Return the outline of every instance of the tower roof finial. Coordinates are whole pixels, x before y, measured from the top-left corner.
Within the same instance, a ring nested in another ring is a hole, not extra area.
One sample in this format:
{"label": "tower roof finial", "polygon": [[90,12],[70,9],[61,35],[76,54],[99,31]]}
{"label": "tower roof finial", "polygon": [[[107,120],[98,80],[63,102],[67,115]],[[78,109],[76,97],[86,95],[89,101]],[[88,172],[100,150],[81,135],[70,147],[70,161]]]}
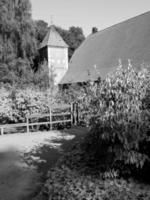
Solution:
{"label": "tower roof finial", "polygon": [[50,18],[50,25],[53,25],[53,15],[51,15]]}

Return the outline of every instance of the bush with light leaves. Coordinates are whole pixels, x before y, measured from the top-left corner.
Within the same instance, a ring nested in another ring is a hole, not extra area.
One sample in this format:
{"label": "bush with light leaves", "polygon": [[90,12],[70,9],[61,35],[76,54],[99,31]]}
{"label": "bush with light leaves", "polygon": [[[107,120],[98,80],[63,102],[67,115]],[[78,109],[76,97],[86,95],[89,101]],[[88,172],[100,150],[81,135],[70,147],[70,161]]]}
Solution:
{"label": "bush with light leaves", "polygon": [[13,108],[14,112],[16,113],[15,116],[16,120],[19,121],[25,121],[27,115],[36,114],[48,113],[49,109],[49,105],[48,92],[44,92],[37,90],[28,88],[28,89],[21,90],[21,89],[14,91],[14,94],[12,94]]}
{"label": "bush with light leaves", "polygon": [[0,123],[6,123],[10,121],[13,121],[14,120],[14,116],[15,112],[13,110],[13,103],[9,95],[10,95],[10,92],[4,88],[2,87],[0,90]]}
{"label": "bush with light leaves", "polygon": [[148,70],[144,69],[137,71],[130,65],[124,69],[122,66],[118,67],[116,71],[108,75],[105,81],[100,81],[99,83],[89,87],[89,91],[85,97],[84,106],[88,108],[88,114],[86,118],[87,122],[90,127],[90,133],[89,137],[86,142],[87,144],[87,153],[92,154],[89,158],[94,157],[98,164],[100,164],[100,169],[105,171],[117,166],[118,166],[122,169],[123,166],[132,166],[136,168],[142,168],[146,160],[148,160],[150,156],[148,146],[149,142],[150,114],[150,108],[148,102],[150,91],[150,74]]}
{"label": "bush with light leaves", "polygon": [[8,90],[4,88],[1,88],[0,91],[0,120],[1,124],[10,123],[26,122],[26,116],[32,114],[37,114],[48,113],[49,109],[49,95],[48,91],[42,91],[34,89],[29,88],[25,89],[16,89]]}
{"label": "bush with light leaves", "polygon": [[41,192],[38,197],[34,198],[37,200],[37,199],[42,200],[40,199],[59,200],[80,200],[78,199],[87,200],[132,200],[148,200],[150,197],[150,193],[149,191],[150,187],[143,184],[141,188],[141,185],[131,180],[129,181],[128,182],[122,179],[112,179],[102,180],[101,178],[97,177],[82,175],[64,166],[60,166],[62,167],[60,168],[51,169],[51,170],[48,175],[48,178]]}

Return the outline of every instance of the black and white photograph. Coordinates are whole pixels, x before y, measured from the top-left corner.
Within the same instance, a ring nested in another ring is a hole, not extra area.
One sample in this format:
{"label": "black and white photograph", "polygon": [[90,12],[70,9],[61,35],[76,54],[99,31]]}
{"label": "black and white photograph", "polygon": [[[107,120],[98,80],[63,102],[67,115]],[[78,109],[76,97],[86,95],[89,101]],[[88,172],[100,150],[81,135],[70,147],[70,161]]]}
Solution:
{"label": "black and white photograph", "polygon": [[150,200],[150,0],[14,0],[0,0],[0,200]]}

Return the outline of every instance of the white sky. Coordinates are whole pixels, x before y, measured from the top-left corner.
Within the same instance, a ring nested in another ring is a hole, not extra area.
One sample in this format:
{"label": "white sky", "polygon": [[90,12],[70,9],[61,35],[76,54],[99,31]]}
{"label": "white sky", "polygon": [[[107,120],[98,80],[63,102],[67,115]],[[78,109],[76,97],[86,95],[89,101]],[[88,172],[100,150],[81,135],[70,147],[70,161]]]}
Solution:
{"label": "white sky", "polygon": [[150,0],[31,0],[33,17],[35,19],[42,19],[50,24],[51,19],[51,15],[53,15],[53,20],[54,24],[63,28],[67,29],[71,26],[77,26],[82,27],[83,31],[86,36],[91,33],[92,27],[96,26],[100,30],[130,18],[148,11],[150,11]]}

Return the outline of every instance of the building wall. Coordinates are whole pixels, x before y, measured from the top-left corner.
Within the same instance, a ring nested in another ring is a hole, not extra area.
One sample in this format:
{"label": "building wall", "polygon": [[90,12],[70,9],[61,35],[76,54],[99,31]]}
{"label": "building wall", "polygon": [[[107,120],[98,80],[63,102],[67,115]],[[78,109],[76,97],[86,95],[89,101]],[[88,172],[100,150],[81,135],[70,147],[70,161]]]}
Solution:
{"label": "building wall", "polygon": [[58,84],[61,80],[65,74],[68,68],[68,48],[56,47],[50,47],[49,45],[48,50],[48,64],[49,68],[52,67],[53,67],[54,72],[55,76],[55,84]]}

